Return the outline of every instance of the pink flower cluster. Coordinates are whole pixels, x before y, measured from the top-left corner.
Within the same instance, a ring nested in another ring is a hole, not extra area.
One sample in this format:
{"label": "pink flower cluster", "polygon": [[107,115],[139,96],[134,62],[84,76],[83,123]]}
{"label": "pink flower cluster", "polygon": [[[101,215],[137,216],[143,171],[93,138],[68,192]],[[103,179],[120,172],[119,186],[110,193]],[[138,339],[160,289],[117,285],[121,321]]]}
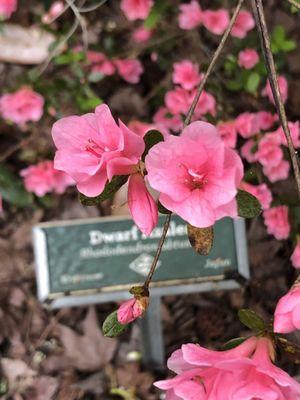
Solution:
{"label": "pink flower cluster", "polygon": [[7,19],[11,17],[11,14],[17,10],[18,1],[16,0],[0,0],[0,19]]}
{"label": "pink flower cluster", "polygon": [[91,65],[91,69],[92,73],[98,73],[102,74],[106,76],[111,76],[117,71],[118,73],[126,82],[134,84],[138,83],[140,81],[140,77],[144,70],[141,62],[137,59],[121,59],[109,60],[105,54],[100,52],[92,51],[87,51],[87,59]]}
{"label": "pink flower cluster", "polygon": [[47,13],[45,13],[42,17],[42,22],[45,24],[50,24],[63,12],[64,8],[64,2],[59,0],[58,1],[54,1],[51,6]]}
{"label": "pink flower cluster", "polygon": [[290,232],[290,225],[288,215],[288,206],[276,206],[264,211],[263,215],[265,224],[267,228],[268,233],[273,235],[278,240],[288,239]]}
{"label": "pink flower cluster", "polygon": [[195,344],[186,344],[172,354],[168,361],[168,368],[176,373],[176,377],[154,383],[159,388],[166,391],[166,400],[195,400],[241,399],[269,400],[273,399],[292,400],[300,398],[300,384],[286,373],[272,363],[273,353],[273,345],[271,340],[265,337],[258,338],[252,337],[233,349],[221,352],[209,350]]}
{"label": "pink flower cluster", "polygon": [[282,297],[278,303],[275,311],[274,326],[274,332],[279,333],[288,333],[292,332],[296,330],[300,330],[300,285],[296,284],[286,295]]}
{"label": "pink flower cluster", "polygon": [[81,116],[72,116],[64,118],[55,123],[52,130],[53,139],[57,149],[55,160],[55,168],[65,172],[74,179],[80,192],[90,197],[98,196],[103,190],[107,182],[117,175],[129,175],[128,202],[132,217],[144,234],[149,235],[157,223],[158,215],[157,205],[146,187],[145,178],[152,188],[160,192],[159,199],[164,206],[182,217],[195,226],[202,227],[213,225],[215,221],[226,216],[237,217],[237,205],[235,197],[243,175],[243,167],[240,157],[231,149],[226,147],[214,126],[205,122],[194,122],[184,129],[180,138],[168,134],[164,141],[153,146],[146,157],[145,165],[140,161],[145,148],[142,136],[133,132],[120,121],[117,126],[106,104],[96,107],[95,112]]}
{"label": "pink flower cluster", "polygon": [[14,122],[19,125],[22,125],[29,121],[38,121],[42,117],[43,111],[44,101],[43,97],[39,94],[35,92],[30,88],[25,87],[13,93],[6,94],[0,97],[0,113],[4,119]]}
{"label": "pink flower cluster", "polygon": [[[213,34],[220,35],[224,33],[229,24],[230,20],[228,11],[224,9],[214,10],[202,10],[197,0],[193,0],[189,3],[184,3],[179,6],[179,25],[181,29],[190,30],[202,25]],[[245,10],[241,10],[231,32],[232,36],[242,39],[246,37],[247,33],[255,27],[255,23],[251,13]]]}
{"label": "pink flower cluster", "polygon": [[60,194],[62,194],[68,186],[74,185],[74,180],[70,176],[63,172],[55,169],[53,161],[47,160],[31,166],[25,169],[21,170],[20,174],[23,178],[25,187],[28,192],[32,192],[41,197],[50,192],[54,192]]}
{"label": "pink flower cluster", "polygon": [[238,64],[242,67],[246,69],[252,69],[259,61],[259,56],[256,50],[252,49],[246,49],[242,51],[241,51],[238,56]]}

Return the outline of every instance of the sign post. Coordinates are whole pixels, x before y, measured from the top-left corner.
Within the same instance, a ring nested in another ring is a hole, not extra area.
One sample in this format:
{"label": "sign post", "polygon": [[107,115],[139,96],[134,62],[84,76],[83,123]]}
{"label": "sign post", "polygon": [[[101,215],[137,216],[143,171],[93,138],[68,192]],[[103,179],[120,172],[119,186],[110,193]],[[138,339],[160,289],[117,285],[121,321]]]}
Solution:
{"label": "sign post", "polygon": [[[143,235],[128,217],[107,217],[95,219],[41,223],[33,228],[34,246],[39,300],[54,308],[67,307],[123,300],[130,298],[129,289],[143,282],[149,271],[163,227],[164,218],[160,217],[158,226],[154,229],[150,237]],[[147,362],[157,367],[163,364],[164,356],[160,312],[160,296],[240,288],[240,282],[249,278],[249,273],[244,220],[225,218],[216,223],[214,244],[211,253],[207,256],[200,256],[191,248],[186,231],[186,224],[179,217],[173,216],[167,236],[150,288],[151,296],[150,307],[141,323],[143,329],[144,355]]]}

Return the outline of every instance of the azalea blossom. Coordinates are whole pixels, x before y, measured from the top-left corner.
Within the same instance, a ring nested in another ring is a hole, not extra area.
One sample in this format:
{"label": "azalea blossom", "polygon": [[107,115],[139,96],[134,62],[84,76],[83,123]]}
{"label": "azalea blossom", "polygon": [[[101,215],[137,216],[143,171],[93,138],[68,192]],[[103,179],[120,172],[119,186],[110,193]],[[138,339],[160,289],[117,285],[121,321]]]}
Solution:
{"label": "azalea blossom", "polygon": [[160,192],[159,200],[167,209],[176,213],[195,227],[207,227],[213,225],[215,221],[226,216],[237,217],[237,205],[235,197],[243,175],[243,166],[241,160],[237,154],[225,145],[215,127],[209,123],[197,121],[184,128],[180,137],[170,136],[161,142],[152,147],[146,157],[145,162],[148,173],[147,177],[151,187]]}
{"label": "azalea blossom", "polygon": [[[282,101],[285,103],[287,101],[288,95],[288,83],[285,77],[281,75],[277,77],[279,78],[278,79],[279,88],[281,95]],[[262,91],[262,96],[267,96],[271,103],[275,104],[275,100],[274,99],[273,94],[269,80],[268,80],[265,87]]]}
{"label": "azalea blossom", "polygon": [[221,122],[217,125],[217,129],[219,133],[226,145],[232,148],[236,147],[237,138],[237,134],[236,125],[234,121],[229,121],[225,122]]}
{"label": "azalea blossom", "polygon": [[246,69],[252,69],[259,61],[259,56],[256,50],[254,49],[246,49],[242,51],[241,51],[238,56],[238,64],[242,67]]}
{"label": "azalea blossom", "polygon": [[74,185],[74,180],[70,176],[63,172],[55,169],[53,161],[47,160],[48,161],[43,161],[35,165],[32,165],[25,169],[21,170],[20,174],[24,180],[24,185],[27,191],[35,193],[37,196],[41,197],[50,192],[54,192],[60,194],[64,192],[68,186]]}
{"label": "azalea blossom", "polygon": [[272,194],[270,190],[266,184],[254,185],[251,184],[246,182],[242,182],[240,186],[240,188],[248,192],[254,196],[258,199],[263,209],[264,210],[265,210],[269,209],[272,201]]}
{"label": "azalea blossom", "polygon": [[114,74],[116,70],[116,68],[112,61],[109,60],[104,53],[93,51],[88,51],[86,57],[87,55],[87,61],[91,63],[92,67],[92,72],[95,73],[100,73],[104,75],[109,76]]}
{"label": "azalea blossom", "polygon": [[115,60],[115,64],[117,68],[119,74],[126,82],[134,84],[138,83],[140,81],[140,77],[144,70],[144,69],[141,63],[138,59],[122,59],[124,60],[118,59],[120,60]]}
{"label": "azalea blossom", "polygon": [[153,5],[153,0],[121,0],[121,6],[120,4],[121,9],[124,13],[127,19],[131,21],[138,19],[146,19],[150,12]]}
{"label": "azalea blossom", "polygon": [[300,241],[298,237],[297,243],[295,247],[292,255],[290,259],[294,268],[299,269],[300,269]]}
{"label": "azalea blossom", "polygon": [[166,400],[194,400],[219,399],[268,400],[273,399],[292,400],[298,398],[300,394],[300,384],[286,373],[272,363],[271,358],[273,354],[273,345],[270,339],[264,337],[259,338],[251,337],[233,349],[225,351],[213,351],[194,344],[186,344],[172,354],[168,361],[168,367],[178,375],[173,378],[154,383],[159,388],[166,391]]}
{"label": "azalea blossom", "polygon": [[15,92],[4,95],[0,97],[0,113],[4,119],[6,119],[16,123],[16,124],[21,125],[29,121],[37,121],[41,118],[43,113],[44,99],[41,95],[37,93],[27,86]]}
{"label": "azalea blossom", "polygon": [[202,23],[202,11],[199,4],[197,0],[192,0],[190,3],[180,4],[179,9],[180,11],[178,19],[179,19],[179,26],[181,29],[188,30],[194,29]]}
{"label": "azalea blossom", "polygon": [[239,13],[231,31],[231,35],[240,39],[242,39],[246,37],[247,33],[255,27],[255,23],[254,19],[252,15],[249,11],[245,10],[241,10]]}
{"label": "azalea blossom", "polygon": [[7,19],[11,17],[11,14],[17,10],[18,1],[16,0],[0,0],[0,19]]}
{"label": "azalea blossom", "polygon": [[279,163],[275,165],[270,164],[272,165],[267,164],[263,167],[263,171],[264,175],[268,178],[270,182],[274,183],[280,180],[284,180],[288,178],[290,169],[290,165],[289,161],[281,159]]}
{"label": "azalea blossom", "polygon": [[177,86],[175,89],[168,91],[165,96],[165,102],[166,106],[171,113],[175,115],[178,114],[186,114],[188,111],[193,99],[193,95],[188,91],[181,87]]}
{"label": "azalea blossom", "polygon": [[[42,22],[45,24],[49,24],[53,21],[61,14],[64,9],[64,2],[62,1],[54,1],[47,13],[45,13],[42,17]],[[1,0],[0,2],[1,4]]]}
{"label": "azalea blossom", "polygon": [[248,138],[253,136],[259,132],[258,123],[258,121],[255,113],[246,112],[241,114],[236,118],[235,125],[238,132],[243,138]]}
{"label": "azalea blossom", "polygon": [[[210,93],[206,92],[208,91],[203,90],[197,103],[196,106],[194,114],[193,119],[194,120],[200,119],[203,115],[208,114],[212,115],[214,117],[216,116],[217,110],[217,105],[215,97]],[[194,98],[195,98],[196,93],[196,89],[195,88],[190,99],[190,107]]]}
{"label": "azalea blossom", "polygon": [[133,31],[132,38],[136,43],[143,43],[148,41],[151,37],[153,33],[153,31],[142,26]]}
{"label": "azalea blossom", "polygon": [[129,300],[122,303],[117,312],[117,316],[119,323],[124,325],[132,322],[139,317],[142,316],[146,308],[144,304],[142,302],[135,298]]}
{"label": "azalea blossom", "polygon": [[129,122],[128,127],[131,131],[135,133],[141,137],[145,137],[143,136],[150,130],[156,129],[155,125],[144,122],[142,122],[137,120],[133,120]]}
{"label": "azalea blossom", "polygon": [[143,139],[129,129],[120,121],[118,126],[113,118],[107,105],[101,105],[96,108],[95,113],[91,113],[80,116],[71,116],[63,118],[54,124],[52,130],[53,139],[57,149],[55,157],[55,168],[63,171],[70,175],[75,181],[79,191],[87,196],[92,197],[99,195],[103,190],[107,181],[112,179],[116,175],[127,175],[135,172],[139,161],[144,150],[144,143]]}
{"label": "azalea blossom", "polygon": [[263,215],[265,224],[267,228],[268,233],[273,235],[278,240],[288,239],[290,232],[290,225],[288,217],[288,206],[276,206],[264,211]]}
{"label": "azalea blossom", "polygon": [[267,167],[275,166],[279,164],[283,158],[283,154],[282,150],[280,146],[281,143],[278,135],[274,135],[272,132],[268,134],[264,135],[264,137],[259,141],[258,148],[256,155],[257,160],[264,166],[269,166]]}
{"label": "azalea blossom", "polygon": [[165,136],[171,133],[170,132],[170,131],[177,132],[181,130],[183,126],[183,122],[180,116],[178,115],[174,115],[170,114],[170,113],[166,107],[160,107],[153,117],[153,121],[158,130]]}
{"label": "azalea blossom", "polygon": [[174,84],[178,84],[182,86],[184,89],[189,90],[193,89],[193,88],[199,84],[201,80],[201,76],[199,73],[199,68],[197,64],[193,63],[189,60],[183,60],[180,62],[175,63],[173,67],[174,69],[172,77],[173,81]]}
{"label": "azalea blossom", "polygon": [[144,179],[139,172],[131,175],[129,179],[128,192],[128,204],[131,215],[136,224],[143,233],[148,236],[152,232],[153,228],[157,225],[158,219],[158,210],[157,205],[155,201],[149,192],[145,184]]}
{"label": "azalea blossom", "polygon": [[253,139],[248,139],[243,145],[240,150],[241,156],[247,160],[250,163],[257,161],[256,152],[257,152],[256,143]]}
{"label": "azalea blossom", "polygon": [[280,299],[276,307],[274,318],[274,332],[279,333],[289,333],[300,329],[300,285],[296,283],[290,290],[287,294]]}
{"label": "azalea blossom", "polygon": [[255,123],[259,131],[260,130],[267,130],[273,127],[274,124],[277,120],[278,122],[278,117],[276,114],[272,114],[271,112],[264,111],[260,111],[255,114]]}
{"label": "azalea blossom", "polygon": [[[299,121],[295,121],[297,122],[288,122],[288,124],[292,140],[294,147],[299,148],[300,146],[300,130]],[[273,133],[279,135],[281,143],[282,144],[288,147],[286,137],[284,133],[283,129],[281,126]]]}
{"label": "azalea blossom", "polygon": [[204,27],[211,32],[217,35],[219,35],[223,34],[227,27],[228,27],[230,20],[228,11],[224,9],[220,9],[218,10],[207,10],[203,11],[202,16],[202,22]]}

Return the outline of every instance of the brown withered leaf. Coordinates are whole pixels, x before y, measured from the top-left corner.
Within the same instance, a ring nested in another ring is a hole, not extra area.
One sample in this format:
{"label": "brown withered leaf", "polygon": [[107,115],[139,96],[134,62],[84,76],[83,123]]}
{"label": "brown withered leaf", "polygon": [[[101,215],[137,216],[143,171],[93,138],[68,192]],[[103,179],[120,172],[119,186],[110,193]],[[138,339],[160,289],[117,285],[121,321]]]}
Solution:
{"label": "brown withered leaf", "polygon": [[194,250],[201,255],[207,255],[210,253],[213,243],[214,235],[213,226],[206,228],[198,228],[193,226],[189,224],[187,224],[187,228],[188,236],[190,243]]}

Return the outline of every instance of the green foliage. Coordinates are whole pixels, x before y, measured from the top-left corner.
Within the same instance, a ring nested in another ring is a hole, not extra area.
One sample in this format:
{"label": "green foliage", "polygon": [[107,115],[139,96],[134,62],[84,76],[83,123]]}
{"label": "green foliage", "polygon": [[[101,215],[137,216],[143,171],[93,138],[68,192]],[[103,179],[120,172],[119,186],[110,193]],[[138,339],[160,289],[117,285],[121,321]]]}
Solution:
{"label": "green foliage", "polygon": [[84,195],[81,193],[79,193],[79,199],[82,204],[86,206],[93,206],[97,205],[106,200],[112,198],[113,195],[126,183],[128,179],[127,175],[123,175],[119,176],[114,176],[111,181],[107,183],[103,191],[99,196],[93,197],[88,197]]}
{"label": "green foliage", "polygon": [[259,216],[262,211],[261,205],[257,198],[251,194],[243,190],[238,190],[238,193],[236,197],[237,198],[238,210],[238,214],[240,217],[247,218],[253,218]]}
{"label": "green foliage", "polygon": [[120,335],[126,330],[128,325],[124,325],[119,323],[117,316],[117,310],[107,316],[103,324],[102,329],[104,336],[112,338]]}
{"label": "green foliage", "polygon": [[142,160],[144,161],[146,156],[151,148],[158,143],[164,140],[162,133],[157,130],[149,130],[144,137],[145,147],[145,148],[144,152],[142,156]]}
{"label": "green foliage", "polygon": [[242,323],[250,329],[258,333],[264,331],[267,327],[264,320],[255,312],[253,310],[247,309],[243,309],[239,310],[238,315],[238,316],[241,323]]}
{"label": "green foliage", "polygon": [[248,77],[246,84],[246,88],[249,93],[256,93],[257,90],[260,83],[261,79],[260,75],[256,72],[251,72]]}
{"label": "green foliage", "polygon": [[29,206],[33,203],[33,196],[26,191],[23,185],[21,180],[14,175],[11,171],[4,166],[0,164],[0,192],[3,199],[12,205],[22,208]]}
{"label": "green foliage", "polygon": [[276,54],[280,52],[289,52],[295,49],[296,49],[296,45],[295,41],[286,37],[286,32],[284,27],[280,25],[279,25],[274,28],[274,29],[272,33],[271,40],[271,47],[274,54]]}
{"label": "green foliage", "polygon": [[148,29],[152,29],[156,27],[162,17],[164,12],[168,6],[168,2],[164,0],[159,0],[161,1],[156,1],[154,6],[153,6],[149,15],[145,21],[144,23],[144,27]]}
{"label": "green foliage", "polygon": [[71,50],[68,51],[55,57],[53,61],[58,65],[68,65],[73,63],[77,63],[81,61],[85,60],[85,54],[82,52],[75,52]]}
{"label": "green foliage", "polygon": [[240,338],[235,338],[228,341],[223,345],[223,350],[230,350],[238,346],[244,342],[247,338],[243,337],[238,337]]}

